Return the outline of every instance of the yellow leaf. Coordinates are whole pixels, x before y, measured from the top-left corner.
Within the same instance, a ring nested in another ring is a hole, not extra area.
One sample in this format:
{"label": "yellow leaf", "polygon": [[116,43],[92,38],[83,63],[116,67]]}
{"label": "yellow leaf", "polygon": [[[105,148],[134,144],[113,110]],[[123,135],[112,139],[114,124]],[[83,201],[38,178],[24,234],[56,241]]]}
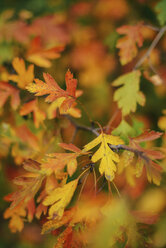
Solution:
{"label": "yellow leaf", "polygon": [[118,174],[121,174],[123,172],[124,168],[128,167],[131,163],[133,161],[134,153],[126,150],[127,151],[124,151],[120,157],[120,162],[118,164]]}
{"label": "yellow leaf", "polygon": [[112,85],[115,86],[122,86],[116,90],[114,96],[114,100],[118,102],[118,107],[123,110],[122,111],[123,116],[127,115],[131,112],[135,112],[136,110],[137,103],[139,103],[142,107],[145,103],[145,98],[143,94],[139,89],[140,89],[140,71],[135,71],[131,72],[121,76],[114,81]]}
{"label": "yellow leaf", "polygon": [[66,184],[62,187],[57,188],[52,191],[45,199],[43,202],[43,205],[47,206],[51,205],[51,207],[49,209],[49,219],[51,219],[57,217],[60,219],[63,215],[65,207],[68,205],[73,195],[77,185],[78,181],[77,179]]}
{"label": "yellow leaf", "polygon": [[74,158],[70,160],[67,165],[67,170],[70,176],[72,176],[76,170],[77,166],[77,160]]}
{"label": "yellow leaf", "polygon": [[83,151],[89,151],[100,143],[102,143],[101,144],[98,150],[96,151],[92,157],[92,162],[95,162],[101,159],[100,165],[99,168],[100,174],[105,174],[106,179],[112,181],[114,178],[114,174],[116,170],[116,167],[115,162],[119,162],[119,155],[112,151],[108,145],[109,144],[116,145],[123,144],[123,142],[119,137],[111,135],[106,135],[108,134],[101,133],[98,137],[91,142],[89,143],[85,146]]}

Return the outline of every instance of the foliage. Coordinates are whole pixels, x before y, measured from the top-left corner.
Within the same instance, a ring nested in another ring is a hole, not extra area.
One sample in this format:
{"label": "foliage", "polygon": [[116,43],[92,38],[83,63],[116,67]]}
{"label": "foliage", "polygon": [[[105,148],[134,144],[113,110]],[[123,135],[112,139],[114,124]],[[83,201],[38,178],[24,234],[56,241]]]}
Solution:
{"label": "foliage", "polygon": [[0,178],[2,203],[1,210],[3,216],[2,225],[2,247],[62,247],[66,248],[87,247],[97,248],[132,247],[165,247],[164,229],[166,225],[165,211],[166,207],[165,201],[166,109],[166,80],[164,56],[166,51],[165,40],[165,14],[166,0],[152,1],[137,0],[132,2],[127,0],[110,1],[106,0],[88,1],[50,1],[38,0],[33,3],[29,1],[15,1],[15,9],[12,2],[7,6],[3,3],[0,17],[0,162],[1,174]]}

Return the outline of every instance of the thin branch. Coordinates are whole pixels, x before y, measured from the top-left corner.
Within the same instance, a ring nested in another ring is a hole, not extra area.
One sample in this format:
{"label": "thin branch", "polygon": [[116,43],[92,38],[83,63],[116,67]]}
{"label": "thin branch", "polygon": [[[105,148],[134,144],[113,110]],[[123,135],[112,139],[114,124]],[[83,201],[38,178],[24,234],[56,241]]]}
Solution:
{"label": "thin branch", "polygon": [[99,136],[99,132],[95,129],[93,127],[89,127],[84,125],[77,124],[70,116],[66,115],[65,117],[67,117],[67,118],[71,123],[77,130],[78,132],[78,130],[82,130],[91,132],[97,136]]}
{"label": "thin branch", "polygon": [[149,24],[144,24],[144,26],[152,30],[157,31],[158,31],[159,33],[160,29],[161,28],[153,26]]}
{"label": "thin branch", "polygon": [[117,150],[121,149],[124,150],[130,151],[134,153],[136,155],[140,157],[146,161],[146,163],[149,163],[150,161],[149,157],[147,156],[146,155],[144,152],[134,148],[126,146],[127,145],[114,145],[108,144],[110,148],[110,149]]}
{"label": "thin branch", "polygon": [[135,71],[139,66],[140,68],[140,66],[145,60],[147,58],[151,55],[150,54],[152,51],[156,46],[164,34],[166,30],[166,26],[165,26],[163,27],[162,27],[151,44],[149,48],[146,53],[145,53],[143,57],[141,57],[141,58],[136,64],[134,68]]}
{"label": "thin branch", "polygon": [[[129,147],[125,145],[120,145],[122,144],[116,145],[108,144],[110,148],[110,149],[114,150],[118,150],[117,151],[121,149],[121,150],[125,150],[133,152],[134,154],[140,157],[145,160],[146,163],[149,163],[150,161],[149,157],[142,151],[139,150],[131,147]],[[95,129],[87,126],[77,124],[70,116],[66,116],[71,122],[75,127],[78,130],[83,130],[91,132],[97,136],[99,136],[99,132]]]}

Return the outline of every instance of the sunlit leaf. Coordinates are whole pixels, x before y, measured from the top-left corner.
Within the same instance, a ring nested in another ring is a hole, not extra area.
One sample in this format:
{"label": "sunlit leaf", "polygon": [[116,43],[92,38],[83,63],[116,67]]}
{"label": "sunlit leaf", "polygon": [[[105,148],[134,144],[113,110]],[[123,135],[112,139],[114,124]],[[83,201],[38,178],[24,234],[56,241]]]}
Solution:
{"label": "sunlit leaf", "polygon": [[123,143],[123,142],[119,137],[111,135],[107,135],[103,133],[102,132],[99,136],[92,141],[86,145],[84,147],[83,151],[88,151],[92,149],[101,143],[100,147],[99,148],[93,155],[91,159],[94,162],[98,162],[96,161],[101,160],[99,168],[100,174],[105,174],[106,179],[111,181],[114,179],[115,173],[117,169],[115,163],[115,162],[118,163],[119,162],[119,158],[118,154],[114,152],[110,149],[109,144],[114,145],[124,144]]}

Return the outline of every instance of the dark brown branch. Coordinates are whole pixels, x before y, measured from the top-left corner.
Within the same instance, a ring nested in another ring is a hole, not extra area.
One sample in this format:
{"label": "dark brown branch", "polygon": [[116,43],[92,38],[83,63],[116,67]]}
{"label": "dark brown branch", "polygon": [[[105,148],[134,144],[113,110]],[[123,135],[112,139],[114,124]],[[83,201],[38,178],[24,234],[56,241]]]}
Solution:
{"label": "dark brown branch", "polygon": [[140,68],[140,66],[145,60],[147,58],[151,55],[150,54],[152,51],[156,46],[164,34],[166,30],[166,26],[165,26],[163,27],[162,27],[151,44],[149,48],[146,53],[145,53],[143,57],[141,57],[141,58],[136,64],[134,68],[135,71],[139,66]]}

